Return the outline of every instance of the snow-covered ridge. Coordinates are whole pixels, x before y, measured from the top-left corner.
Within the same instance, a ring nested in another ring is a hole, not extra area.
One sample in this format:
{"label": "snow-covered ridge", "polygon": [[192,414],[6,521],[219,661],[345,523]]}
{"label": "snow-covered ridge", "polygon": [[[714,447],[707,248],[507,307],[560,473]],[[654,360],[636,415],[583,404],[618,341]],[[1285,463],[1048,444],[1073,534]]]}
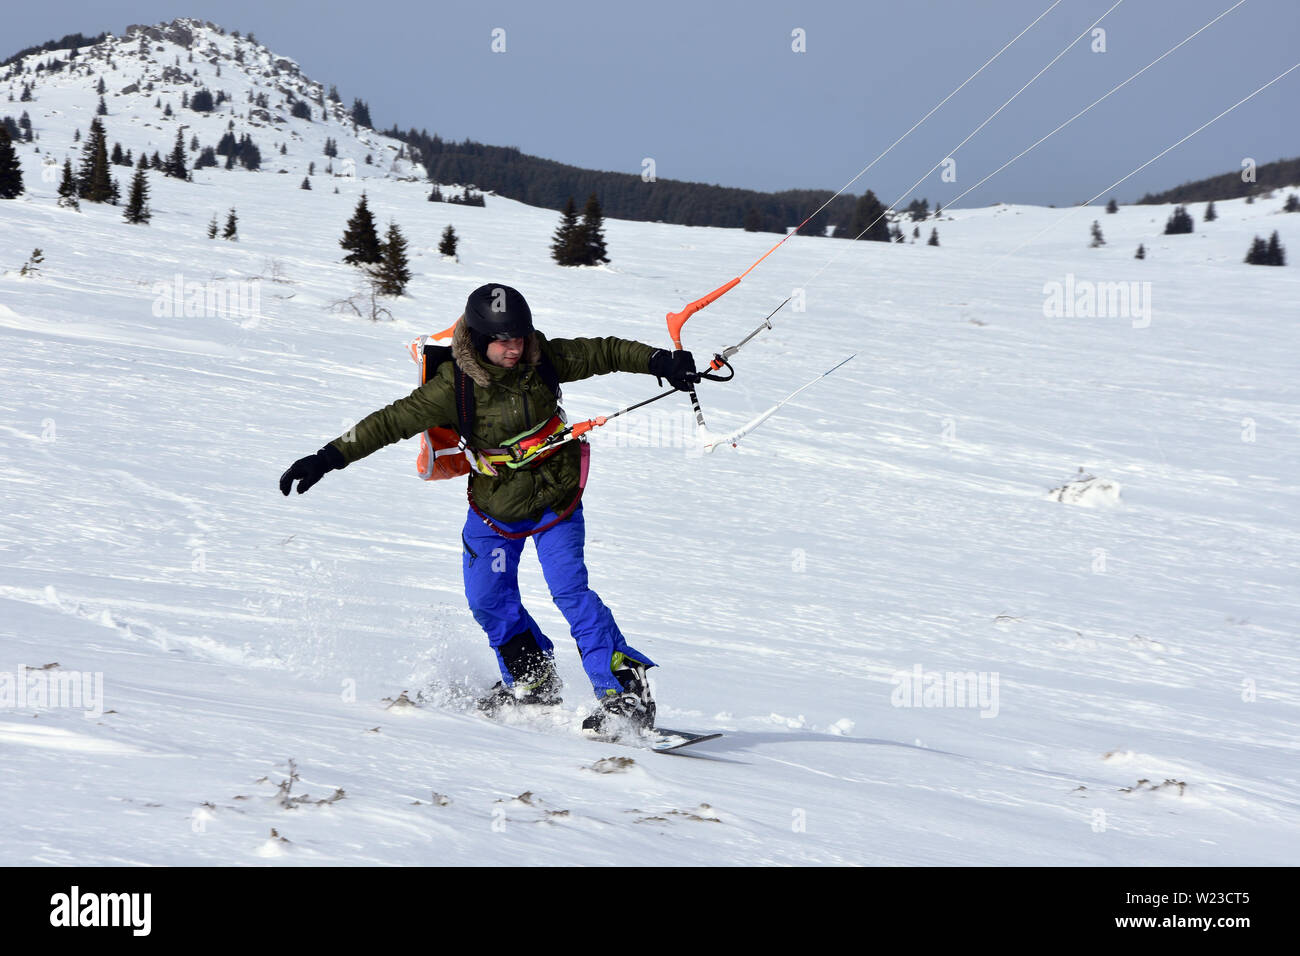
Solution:
{"label": "snow-covered ridge", "polygon": [[[80,142],[97,110],[102,85],[107,114],[102,117],[110,144],[119,143],[135,157],[157,151],[165,157],[171,149],[182,127],[191,165],[200,152],[187,147],[194,136],[202,147],[216,147],[223,134],[250,135],[262,154],[262,174],[289,173],[296,182],[314,166],[314,174],[362,178],[425,179],[426,172],[404,144],[352,122],[349,105],[329,99],[328,86],[303,75],[297,63],[244,36],[237,36],[210,22],[181,18],[157,25],[130,25],[121,37],[111,35],[89,47],[33,53],[10,65],[0,77],[0,90],[7,90],[13,102],[0,105],[0,115],[29,114],[35,145],[61,165],[65,156],[76,158]],[[222,101],[210,112],[195,111],[182,103],[203,89]],[[337,156],[325,156],[326,139],[337,143]],[[31,101],[23,101],[23,86],[29,86]],[[308,117],[294,115],[294,107],[310,112]]]}

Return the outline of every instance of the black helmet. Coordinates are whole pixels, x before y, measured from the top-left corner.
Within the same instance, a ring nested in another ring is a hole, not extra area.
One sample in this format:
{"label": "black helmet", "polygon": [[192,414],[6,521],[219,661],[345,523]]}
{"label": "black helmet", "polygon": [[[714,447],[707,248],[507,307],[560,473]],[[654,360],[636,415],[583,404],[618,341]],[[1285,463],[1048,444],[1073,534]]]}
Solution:
{"label": "black helmet", "polygon": [[468,297],[464,314],[466,324],[479,351],[485,351],[488,342],[494,339],[508,339],[526,337],[534,331],[530,309],[522,294],[513,288],[501,284],[491,283],[475,289]]}

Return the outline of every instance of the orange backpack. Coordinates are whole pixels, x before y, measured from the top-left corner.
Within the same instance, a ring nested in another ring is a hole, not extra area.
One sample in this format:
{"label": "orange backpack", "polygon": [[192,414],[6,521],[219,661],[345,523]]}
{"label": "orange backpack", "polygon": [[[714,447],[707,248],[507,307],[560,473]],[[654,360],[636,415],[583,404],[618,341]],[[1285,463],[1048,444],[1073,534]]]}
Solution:
{"label": "orange backpack", "polygon": [[[420,436],[420,444],[417,460],[417,469],[424,480],[441,480],[467,475],[473,470],[460,435],[455,428],[437,427],[426,430]],[[452,351],[449,343],[455,329],[454,325],[450,328],[434,335],[421,336],[410,344],[409,351],[417,366],[417,385],[423,385],[433,376],[444,361],[452,361]]]}

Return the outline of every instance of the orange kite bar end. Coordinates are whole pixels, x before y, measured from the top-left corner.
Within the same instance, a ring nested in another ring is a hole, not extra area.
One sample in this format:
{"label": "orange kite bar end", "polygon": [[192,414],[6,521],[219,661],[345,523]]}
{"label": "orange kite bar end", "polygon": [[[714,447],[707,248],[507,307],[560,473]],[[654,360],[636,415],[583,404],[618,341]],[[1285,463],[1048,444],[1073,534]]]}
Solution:
{"label": "orange kite bar end", "polygon": [[578,438],[590,431],[596,427],[604,425],[607,420],[605,416],[599,416],[594,419],[578,423],[572,426],[571,433],[574,438]]}
{"label": "orange kite bar end", "polygon": [[682,350],[681,337],[681,330],[685,323],[694,313],[707,306],[733,288],[742,280],[737,276],[725,284],[702,297],[688,304],[682,311],[675,313],[668,313],[666,317],[670,338],[677,350]]}

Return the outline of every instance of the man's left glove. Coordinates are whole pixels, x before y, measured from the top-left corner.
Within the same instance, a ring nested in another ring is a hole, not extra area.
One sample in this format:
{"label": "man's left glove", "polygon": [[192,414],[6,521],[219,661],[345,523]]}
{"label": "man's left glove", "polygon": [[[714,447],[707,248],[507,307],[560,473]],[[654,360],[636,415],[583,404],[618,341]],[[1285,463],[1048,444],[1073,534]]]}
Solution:
{"label": "man's left glove", "polygon": [[327,444],[318,453],[299,459],[282,474],[278,484],[283,495],[288,496],[294,481],[298,481],[297,492],[302,494],[320,480],[326,472],[345,468],[347,463],[341,452],[332,444]]}
{"label": "man's left glove", "polygon": [[692,353],[684,350],[670,352],[664,349],[656,349],[650,357],[648,371],[659,379],[661,384],[665,378],[677,390],[688,391],[700,381],[700,375],[697,371]]}

